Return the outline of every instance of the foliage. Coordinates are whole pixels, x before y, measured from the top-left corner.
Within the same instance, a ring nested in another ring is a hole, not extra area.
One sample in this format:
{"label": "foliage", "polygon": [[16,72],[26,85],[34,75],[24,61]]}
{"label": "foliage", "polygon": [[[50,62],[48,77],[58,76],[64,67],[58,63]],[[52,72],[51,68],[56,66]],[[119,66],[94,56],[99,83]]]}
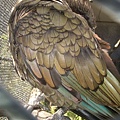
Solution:
{"label": "foliage", "polygon": [[[86,120],[82,118],[74,113],[70,111],[67,111],[67,113],[65,113],[65,116],[67,116],[72,120]],[[57,108],[56,106],[51,106],[51,111],[49,111],[53,114],[54,114]]]}
{"label": "foliage", "polygon": [[69,111],[64,115],[67,116],[72,120],[84,120],[84,119],[74,113],[70,111]]}

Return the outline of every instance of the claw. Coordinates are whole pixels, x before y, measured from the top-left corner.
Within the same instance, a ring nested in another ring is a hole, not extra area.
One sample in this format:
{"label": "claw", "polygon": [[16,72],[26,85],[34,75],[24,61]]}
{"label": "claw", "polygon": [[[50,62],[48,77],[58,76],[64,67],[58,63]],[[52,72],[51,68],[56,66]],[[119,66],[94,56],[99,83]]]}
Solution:
{"label": "claw", "polygon": [[66,116],[63,116],[66,110],[65,110],[62,108],[59,109],[50,117],[45,120],[69,120],[71,119]]}

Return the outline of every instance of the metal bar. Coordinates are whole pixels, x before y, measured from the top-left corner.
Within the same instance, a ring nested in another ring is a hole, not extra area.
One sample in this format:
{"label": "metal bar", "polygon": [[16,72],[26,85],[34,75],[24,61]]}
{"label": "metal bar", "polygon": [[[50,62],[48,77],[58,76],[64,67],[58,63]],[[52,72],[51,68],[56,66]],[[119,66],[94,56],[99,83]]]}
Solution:
{"label": "metal bar", "polygon": [[0,86],[0,109],[4,111],[6,115],[11,119],[9,120],[38,120],[36,118],[31,115],[31,113],[30,113],[16,100],[6,91]]}

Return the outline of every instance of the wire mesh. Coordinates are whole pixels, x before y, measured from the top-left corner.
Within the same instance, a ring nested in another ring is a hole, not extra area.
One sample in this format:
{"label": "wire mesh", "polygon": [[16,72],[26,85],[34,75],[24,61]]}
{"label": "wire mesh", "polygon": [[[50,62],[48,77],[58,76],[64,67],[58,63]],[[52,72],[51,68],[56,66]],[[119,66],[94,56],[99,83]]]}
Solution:
{"label": "wire mesh", "polygon": [[[16,98],[21,102],[23,103],[23,104],[28,102],[29,96],[32,88],[30,84],[28,82],[21,80],[20,79],[16,73],[13,66],[12,62],[11,55],[9,48],[8,38],[7,31],[7,27],[10,14],[10,12],[12,8],[16,2],[18,0],[0,0],[0,85],[4,86],[4,88],[8,91]],[[0,117],[0,120],[5,120],[8,118],[4,117]]]}

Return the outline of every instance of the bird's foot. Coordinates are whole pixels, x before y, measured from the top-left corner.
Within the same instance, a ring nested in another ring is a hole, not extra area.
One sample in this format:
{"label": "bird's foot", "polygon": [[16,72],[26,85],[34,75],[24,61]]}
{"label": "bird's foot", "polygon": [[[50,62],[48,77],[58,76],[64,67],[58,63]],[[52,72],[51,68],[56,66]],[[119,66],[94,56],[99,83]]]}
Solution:
{"label": "bird's foot", "polygon": [[48,111],[48,107],[47,107],[43,104],[41,103],[45,102],[45,97],[43,93],[38,89],[37,88],[33,88],[31,92],[30,98],[28,104],[27,103],[24,107],[29,111],[32,113],[33,110],[39,109],[43,110]]}
{"label": "bird's foot", "polygon": [[71,119],[66,116],[64,116],[62,115],[66,112],[61,108],[59,109],[50,117],[45,120],[69,120]]}

